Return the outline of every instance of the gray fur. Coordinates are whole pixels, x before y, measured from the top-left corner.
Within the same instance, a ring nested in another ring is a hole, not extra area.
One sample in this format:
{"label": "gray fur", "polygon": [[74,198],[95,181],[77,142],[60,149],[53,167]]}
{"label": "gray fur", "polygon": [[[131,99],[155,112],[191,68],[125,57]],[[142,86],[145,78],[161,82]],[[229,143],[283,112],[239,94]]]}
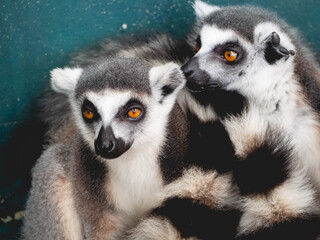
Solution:
{"label": "gray fur", "polygon": [[[151,89],[149,83],[149,78],[148,74],[151,67],[152,66],[147,63],[135,58],[129,59],[120,58],[115,60],[113,59],[106,59],[98,64],[95,64],[87,67],[84,73],[80,78],[76,90],[76,98],[83,94],[83,92],[91,90],[97,92],[107,88],[115,89],[119,90],[134,89],[139,92],[151,94]],[[130,77],[130,80],[127,79]]]}
{"label": "gray fur", "polygon": [[62,224],[55,224],[58,220],[55,204],[53,199],[47,198],[55,193],[53,187],[60,178],[71,178],[66,173],[66,162],[60,160],[67,158],[71,151],[63,146],[63,144],[59,144],[51,147],[44,153],[35,166],[32,171],[32,182],[33,186],[29,194],[29,199],[26,207],[23,231],[23,239],[64,239],[62,232],[63,228]]}
{"label": "gray fur", "polygon": [[238,33],[243,36],[250,41],[253,42],[253,31],[255,26],[260,23],[269,21],[274,22],[278,24],[285,29],[289,28],[285,22],[281,20],[273,13],[267,11],[261,8],[252,6],[231,6],[227,8],[222,8],[213,14],[208,16],[203,20],[203,24],[213,24],[217,25],[220,29],[230,29],[234,30]]}

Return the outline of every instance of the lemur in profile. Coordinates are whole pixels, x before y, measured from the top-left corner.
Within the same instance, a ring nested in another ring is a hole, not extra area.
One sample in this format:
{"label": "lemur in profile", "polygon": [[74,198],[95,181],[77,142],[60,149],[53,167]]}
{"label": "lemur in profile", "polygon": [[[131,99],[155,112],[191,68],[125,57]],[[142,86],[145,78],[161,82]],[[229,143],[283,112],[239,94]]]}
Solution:
{"label": "lemur in profile", "polygon": [[[200,1],[195,1],[195,8],[198,20],[198,33],[194,38],[196,43],[195,47],[197,52],[182,68],[186,77],[188,90],[201,106],[211,113],[215,120],[221,122],[228,133],[234,151],[231,158],[224,155],[217,157],[212,156],[212,164],[222,176],[228,173],[232,175],[233,184],[237,186],[240,195],[237,199],[240,215],[235,231],[222,233],[220,224],[226,215],[221,215],[220,210],[233,205],[215,204],[215,198],[220,196],[215,188],[207,187],[206,194],[199,194],[205,187],[198,187],[198,195],[193,192],[195,188],[189,181],[185,186],[181,180],[177,180],[175,191],[170,186],[168,199],[158,208],[153,211],[136,229],[132,230],[129,239],[162,239],[164,235],[169,239],[255,239],[317,239],[320,235],[320,132],[319,109],[320,68],[312,52],[304,46],[295,30],[271,13],[257,7],[245,6],[219,7],[206,4]],[[215,145],[218,141],[214,141],[211,147],[212,154],[215,154]],[[231,192],[223,192],[227,196]]]}
{"label": "lemur in profile", "polygon": [[[139,225],[121,238],[138,239],[273,239],[315,239],[319,232],[319,173],[318,94],[319,68],[312,53],[304,47],[295,31],[284,22],[271,13],[256,7],[216,7],[197,0],[194,5],[197,18],[197,22],[193,32],[186,41],[176,41],[164,35],[141,40],[133,39],[102,43],[99,48],[77,55],[70,64],[84,66],[94,63],[107,56],[116,56],[144,59],[156,66],[172,60],[182,66],[187,79],[187,87],[179,91],[178,102],[188,118],[190,129],[190,151],[185,161],[194,164],[177,177],[171,177],[172,182],[166,185],[160,197],[163,201],[143,219]],[[65,96],[54,93],[52,97],[46,99],[45,104],[50,110],[46,112],[45,119],[53,129],[59,129],[63,118],[67,120]],[[65,137],[59,131],[51,130],[48,135],[55,141]],[[167,167],[178,169],[183,168],[177,165]]]}
{"label": "lemur in profile", "polygon": [[118,233],[134,224],[147,211],[155,207],[159,199],[159,193],[167,179],[180,170],[170,167],[170,163],[182,165],[187,151],[188,122],[176,102],[177,93],[184,85],[185,79],[178,65],[171,63],[155,67],[140,59],[110,58],[84,68],[74,68],[54,69],[51,73],[51,84],[54,91],[67,95],[71,110],[68,121],[62,123],[57,133],[53,133],[57,136],[55,143],[50,144],[37,162],[33,170],[32,186],[26,208],[24,224],[22,233],[24,239],[115,239]]}

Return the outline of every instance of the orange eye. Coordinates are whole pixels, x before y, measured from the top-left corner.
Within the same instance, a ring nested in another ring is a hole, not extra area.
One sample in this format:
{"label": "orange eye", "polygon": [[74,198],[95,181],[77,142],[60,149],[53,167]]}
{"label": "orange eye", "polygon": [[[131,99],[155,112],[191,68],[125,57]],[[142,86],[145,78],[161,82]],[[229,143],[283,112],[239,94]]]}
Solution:
{"label": "orange eye", "polygon": [[201,40],[199,35],[196,40],[196,42],[195,47],[197,53],[201,48]]}
{"label": "orange eye", "polygon": [[224,52],[224,56],[225,58],[228,62],[232,62],[236,60],[238,56],[238,53],[235,52],[230,50],[228,50]]}
{"label": "orange eye", "polygon": [[94,113],[91,111],[87,109],[85,109],[83,113],[85,118],[89,119],[90,120],[94,117]]}
{"label": "orange eye", "polygon": [[130,118],[134,119],[138,118],[141,114],[141,110],[137,108],[133,108],[131,109],[127,112],[127,113]]}
{"label": "orange eye", "polygon": [[195,47],[196,51],[198,52],[199,51],[201,47],[199,46],[198,42],[196,42]]}

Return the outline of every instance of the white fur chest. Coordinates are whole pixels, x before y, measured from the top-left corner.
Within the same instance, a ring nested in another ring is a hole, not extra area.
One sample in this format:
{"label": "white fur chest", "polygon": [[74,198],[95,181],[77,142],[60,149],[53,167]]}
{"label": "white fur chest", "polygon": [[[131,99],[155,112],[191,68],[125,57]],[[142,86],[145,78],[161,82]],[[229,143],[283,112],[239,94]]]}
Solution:
{"label": "white fur chest", "polygon": [[278,111],[273,115],[268,116],[268,121],[270,126],[276,126],[282,132],[291,139],[292,146],[297,154],[297,162],[293,163],[294,167],[305,172],[307,176],[316,181],[320,185],[320,179],[319,175],[320,171],[320,133],[319,116],[306,101],[303,93],[299,86],[295,84],[287,84],[287,94],[281,100]]}
{"label": "white fur chest", "polygon": [[312,111],[311,106],[304,111],[301,111],[299,116],[296,117],[296,121],[294,126],[292,130],[292,141],[296,151],[298,155],[298,169],[304,170],[307,174],[308,177],[315,181],[320,189],[320,132],[319,117],[316,113]]}
{"label": "white fur chest", "polygon": [[163,186],[163,182],[158,161],[158,156],[159,152],[151,148],[146,147],[143,151],[139,151],[132,149],[126,153],[120,158],[108,162],[109,171],[107,185],[107,190],[114,206],[119,211],[130,217],[134,218],[139,217],[152,207],[157,203],[158,195]]}
{"label": "white fur chest", "polygon": [[[230,118],[225,121],[225,125],[229,133],[237,154],[244,157],[253,149],[255,144],[259,144],[259,142],[264,141],[267,131],[274,130],[282,134],[283,137],[290,141],[297,155],[297,161],[291,163],[291,167],[303,172],[320,186],[320,134],[319,117],[308,104],[303,97],[302,90],[291,80],[291,84],[285,84],[285,93],[281,91],[277,94],[270,95],[269,103],[263,105],[256,101],[249,101],[249,105],[246,112],[239,116]],[[274,107],[271,106],[273,102]]]}

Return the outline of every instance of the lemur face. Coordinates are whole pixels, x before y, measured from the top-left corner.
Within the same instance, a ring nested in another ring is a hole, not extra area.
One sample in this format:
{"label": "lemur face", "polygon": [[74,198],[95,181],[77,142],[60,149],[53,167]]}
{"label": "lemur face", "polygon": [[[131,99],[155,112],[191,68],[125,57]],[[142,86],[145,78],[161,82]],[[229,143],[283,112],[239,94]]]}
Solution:
{"label": "lemur face", "polygon": [[97,154],[104,158],[110,159],[119,157],[131,147],[134,141],[139,139],[139,136],[143,135],[143,129],[145,128],[149,118],[149,112],[148,105],[152,105],[150,103],[155,101],[151,95],[138,93],[131,91],[119,91],[108,89],[102,92],[87,92],[78,99],[76,103],[76,108],[78,111],[78,115],[82,116],[81,122],[80,127],[88,143],[94,147],[96,154]]}
{"label": "lemur face", "polygon": [[182,73],[178,65],[171,63],[153,68],[143,61],[135,59],[110,59],[84,70],[80,69],[56,69],[52,71],[52,86],[54,90],[68,94],[73,111],[74,118],[83,139],[91,148],[96,154],[105,159],[112,159],[117,158],[131,149],[137,148],[141,151],[150,144],[150,139],[161,137],[161,129],[165,128],[168,116],[175,102],[177,93],[183,86],[185,81]]}
{"label": "lemur face", "polygon": [[182,67],[184,73],[187,78],[187,86],[196,97],[200,95],[199,101],[207,105],[203,96],[213,94],[218,90],[235,91],[248,98],[259,98],[259,96],[264,95],[269,91],[273,91],[276,85],[281,81],[285,81],[286,77],[293,74],[292,54],[294,56],[294,46],[283,29],[262,13],[253,11],[253,10],[245,7],[223,8],[213,7],[197,1],[195,6],[198,19],[201,23],[201,27],[195,45],[197,52],[195,56]]}

